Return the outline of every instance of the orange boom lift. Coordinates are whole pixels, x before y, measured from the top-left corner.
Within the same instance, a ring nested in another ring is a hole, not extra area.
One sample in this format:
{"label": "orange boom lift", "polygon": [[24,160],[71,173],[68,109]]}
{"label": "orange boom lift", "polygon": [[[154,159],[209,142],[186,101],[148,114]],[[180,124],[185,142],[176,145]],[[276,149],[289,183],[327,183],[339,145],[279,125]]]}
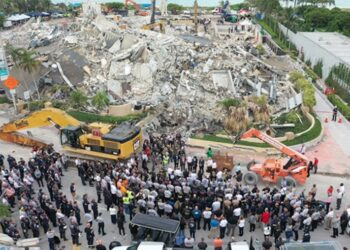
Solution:
{"label": "orange boom lift", "polygon": [[247,167],[249,171],[245,174],[243,178],[245,182],[250,185],[255,185],[259,181],[259,177],[264,181],[270,182],[281,185],[283,177],[287,183],[287,186],[294,186],[298,183],[303,185],[306,181],[307,177],[307,168],[308,160],[306,156],[287,146],[277,140],[266,134],[258,130],[253,128],[241,135],[239,139],[244,139],[248,138],[255,137],[267,143],[285,155],[289,156],[288,162],[284,165],[281,159],[266,159],[264,163],[260,164],[253,162],[249,163]]}

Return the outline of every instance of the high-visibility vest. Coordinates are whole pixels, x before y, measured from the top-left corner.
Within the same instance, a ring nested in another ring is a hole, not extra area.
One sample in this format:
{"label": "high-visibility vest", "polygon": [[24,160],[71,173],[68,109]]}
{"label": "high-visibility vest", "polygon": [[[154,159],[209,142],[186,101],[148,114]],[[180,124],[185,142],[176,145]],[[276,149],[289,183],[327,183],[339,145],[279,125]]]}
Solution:
{"label": "high-visibility vest", "polygon": [[163,164],[168,164],[169,162],[169,155],[168,157],[167,155],[163,157]]}
{"label": "high-visibility vest", "polygon": [[131,191],[127,191],[127,197],[131,200],[133,200],[134,197],[132,192]]}
{"label": "high-visibility vest", "polygon": [[127,197],[123,197],[123,204],[124,204],[128,205],[130,202],[130,201],[129,197],[125,196]]}

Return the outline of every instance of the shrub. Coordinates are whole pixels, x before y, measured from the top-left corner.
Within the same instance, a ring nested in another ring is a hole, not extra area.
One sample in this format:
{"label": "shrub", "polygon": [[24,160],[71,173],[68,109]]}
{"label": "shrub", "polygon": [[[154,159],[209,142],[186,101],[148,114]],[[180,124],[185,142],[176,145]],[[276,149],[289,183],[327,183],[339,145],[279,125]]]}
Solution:
{"label": "shrub", "polygon": [[300,79],[304,78],[303,74],[301,72],[297,71],[293,71],[289,73],[289,80],[294,83],[295,82]]}
{"label": "shrub", "polygon": [[305,62],[308,67],[311,67],[311,60],[309,59],[307,60],[305,61],[307,62]]}
{"label": "shrub", "polygon": [[227,109],[229,109],[231,107],[238,107],[240,105],[240,101],[236,99],[232,98],[227,98],[229,99],[226,99],[222,101],[221,102],[222,105]]}
{"label": "shrub", "polygon": [[261,55],[265,54],[265,49],[262,44],[258,44],[256,47],[257,52],[258,50],[259,55]]}
{"label": "shrub", "polygon": [[29,110],[32,111],[36,111],[44,108],[45,106],[45,102],[43,101],[32,101],[34,102],[30,102],[29,105]]}
{"label": "shrub", "polygon": [[286,116],[286,121],[289,123],[294,123],[294,124],[298,122],[299,122],[298,114],[297,111],[293,111],[289,112]]}
{"label": "shrub", "polygon": [[321,60],[319,60],[315,65],[313,69],[316,74],[321,78],[322,78],[323,73],[322,69],[323,71],[323,61]]}
{"label": "shrub", "polygon": [[308,88],[309,84],[309,82],[304,78],[300,79],[299,79],[295,82],[295,86],[298,91],[301,92],[306,89]]}
{"label": "shrub", "polygon": [[12,102],[5,96],[0,96],[0,104],[2,104],[7,103],[8,104]]}
{"label": "shrub", "polygon": [[84,122],[88,123],[97,122],[107,123],[112,124],[125,122],[126,121],[130,121],[134,120],[135,121],[140,120],[148,114],[145,113],[132,115],[122,116],[99,115],[98,114],[76,111],[68,111],[67,113],[78,120]]}
{"label": "shrub", "polygon": [[78,90],[74,91],[73,91],[70,96],[70,102],[73,108],[80,108],[84,107],[87,103],[88,98],[87,97],[82,91]]}
{"label": "shrub", "polygon": [[302,92],[303,97],[303,101],[304,105],[309,107],[310,108],[311,108],[316,105],[315,91],[312,85],[300,72],[294,71],[290,73],[289,79],[295,84],[295,89],[296,87],[297,91]]}
{"label": "shrub", "polygon": [[331,103],[335,106],[337,106],[338,109],[343,116],[348,120],[350,120],[350,107],[343,102],[340,98],[335,95],[328,95],[328,98]]}
{"label": "shrub", "polygon": [[303,95],[303,101],[304,105],[311,108],[316,105],[315,90],[314,91],[313,87],[309,87],[305,89],[304,88]]}

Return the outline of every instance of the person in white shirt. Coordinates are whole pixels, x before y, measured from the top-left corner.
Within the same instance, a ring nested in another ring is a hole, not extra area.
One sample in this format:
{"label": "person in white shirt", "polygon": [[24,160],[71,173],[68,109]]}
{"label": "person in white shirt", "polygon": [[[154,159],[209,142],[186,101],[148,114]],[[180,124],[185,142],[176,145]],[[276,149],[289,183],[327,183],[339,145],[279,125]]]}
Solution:
{"label": "person in white shirt", "polygon": [[312,220],[310,216],[308,214],[307,217],[302,221],[304,222],[302,222],[305,228],[305,230],[309,230],[310,228],[311,222]]}
{"label": "person in white shirt", "polygon": [[222,180],[223,176],[223,172],[220,170],[219,170],[216,175],[217,180]]}
{"label": "person in white shirt", "polygon": [[204,211],[203,212],[204,224],[203,228],[205,231],[208,225],[209,232],[211,227],[210,224],[210,218],[211,220],[212,212],[211,213],[210,208],[208,208]]}
{"label": "person in white shirt", "polygon": [[240,172],[241,170],[241,166],[239,162],[235,167],[236,168],[234,168],[236,173]]}
{"label": "person in white shirt", "polygon": [[184,242],[185,248],[192,248],[193,250],[194,242],[194,238],[190,237],[186,237],[188,238],[185,238]]}
{"label": "person in white shirt", "polygon": [[345,187],[343,183],[341,183],[339,189],[343,196],[344,196],[345,192]]}
{"label": "person in white shirt", "polygon": [[271,234],[271,228],[269,224],[267,224],[264,228],[263,230],[264,234],[265,241],[267,239],[268,239]]}
{"label": "person in white shirt", "polygon": [[240,217],[241,215],[241,208],[239,207],[235,208],[233,211],[233,215],[237,217]]}
{"label": "person in white shirt", "polygon": [[111,206],[109,210],[111,218],[111,220],[112,224],[116,224],[117,222],[117,218],[116,216],[117,212],[116,208],[113,207],[115,206]]}
{"label": "person in white shirt", "polygon": [[221,203],[217,200],[218,201],[214,201],[212,204],[212,210],[213,212],[218,211],[221,207]]}
{"label": "person in white shirt", "polygon": [[336,198],[336,209],[338,210],[340,209],[343,196],[343,194],[340,189],[337,189]]}
{"label": "person in white shirt", "polygon": [[240,236],[242,237],[244,233],[245,220],[243,216],[241,216],[238,222],[239,232],[239,236]]}
{"label": "person in white shirt", "polygon": [[226,218],[222,218],[224,219],[221,219],[219,223],[220,231],[220,238],[223,239],[225,237],[225,233],[228,222]]}

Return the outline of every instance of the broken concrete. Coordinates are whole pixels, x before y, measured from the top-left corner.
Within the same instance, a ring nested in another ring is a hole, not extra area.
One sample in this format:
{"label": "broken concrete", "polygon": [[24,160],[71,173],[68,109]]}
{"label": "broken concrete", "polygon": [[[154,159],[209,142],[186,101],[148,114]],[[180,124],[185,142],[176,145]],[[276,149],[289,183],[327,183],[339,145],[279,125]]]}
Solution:
{"label": "broken concrete", "polygon": [[[226,37],[217,38],[213,30],[207,33],[200,31],[198,36],[194,36],[190,28],[178,30],[166,25],[166,34],[140,29],[142,25],[149,22],[149,17],[134,16],[115,19],[98,16],[92,20],[88,18],[78,18],[66,25],[59,24],[35,23],[30,24],[31,29],[13,34],[5,31],[5,40],[18,46],[27,47],[33,39],[46,39],[50,42],[47,46],[35,48],[44,59],[43,64],[53,84],[67,84],[72,88],[82,89],[90,97],[100,90],[108,91],[111,101],[119,104],[132,103],[153,106],[154,112],[147,127],[151,130],[184,132],[185,136],[195,132],[220,130],[225,115],[223,109],[218,103],[227,98],[236,98],[243,101],[248,96],[267,96],[272,103],[271,112],[289,109],[300,101],[291,88],[283,68],[278,68],[278,60],[255,56],[253,43],[249,37],[254,36],[254,32],[245,31],[233,33]],[[54,97],[67,98],[61,92],[57,92]],[[52,67],[57,61],[61,67]],[[288,99],[293,97],[294,105]],[[269,62],[275,62],[272,66]]]}

